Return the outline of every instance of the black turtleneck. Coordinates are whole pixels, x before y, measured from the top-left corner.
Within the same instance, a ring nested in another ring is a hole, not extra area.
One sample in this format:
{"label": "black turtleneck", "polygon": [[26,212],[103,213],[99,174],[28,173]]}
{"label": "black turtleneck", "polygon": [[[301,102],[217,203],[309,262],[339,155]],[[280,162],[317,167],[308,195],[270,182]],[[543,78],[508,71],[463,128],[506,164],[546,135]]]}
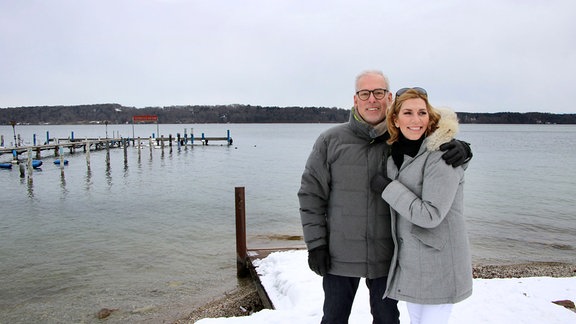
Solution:
{"label": "black turtleneck", "polygon": [[391,151],[392,157],[399,170],[404,160],[404,155],[408,155],[408,156],[412,157],[416,156],[425,137],[423,134],[420,139],[416,140],[410,140],[404,137],[402,133],[400,133],[399,140],[392,144]]}

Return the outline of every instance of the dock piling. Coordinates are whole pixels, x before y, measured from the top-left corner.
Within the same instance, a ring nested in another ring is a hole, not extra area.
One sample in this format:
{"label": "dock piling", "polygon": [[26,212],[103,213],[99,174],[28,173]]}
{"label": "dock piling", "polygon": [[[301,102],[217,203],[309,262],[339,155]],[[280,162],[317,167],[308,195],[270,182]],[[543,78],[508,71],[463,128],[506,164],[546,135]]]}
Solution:
{"label": "dock piling", "polygon": [[90,169],[90,141],[86,139],[85,144],[86,157],[87,169]]}
{"label": "dock piling", "polygon": [[110,144],[107,140],[105,143],[106,155],[106,166],[109,167],[110,167]]}
{"label": "dock piling", "polygon": [[59,147],[59,155],[60,163],[60,167],[63,173],[64,164],[63,147]]}
{"label": "dock piling", "polygon": [[128,163],[127,146],[128,141],[127,140],[123,138],[122,141],[124,157],[124,165],[126,166]]}
{"label": "dock piling", "polygon": [[27,163],[28,177],[31,178],[32,176],[33,170],[32,161],[33,163],[32,153],[32,149],[30,148],[28,148],[27,151],[28,158]]}
{"label": "dock piling", "polygon": [[249,270],[247,266],[247,257],[246,234],[245,207],[245,187],[236,187],[235,190],[236,230],[236,239],[237,261],[237,277],[245,277],[249,275]]}

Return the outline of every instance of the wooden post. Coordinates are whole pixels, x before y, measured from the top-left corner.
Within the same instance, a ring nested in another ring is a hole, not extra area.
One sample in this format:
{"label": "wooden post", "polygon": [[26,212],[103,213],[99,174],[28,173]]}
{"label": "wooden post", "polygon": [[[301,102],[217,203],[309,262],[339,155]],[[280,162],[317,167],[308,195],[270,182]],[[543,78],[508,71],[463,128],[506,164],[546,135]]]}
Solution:
{"label": "wooden post", "polygon": [[30,179],[32,176],[33,168],[32,164],[33,160],[32,155],[32,148],[28,148],[27,150],[28,156],[27,164],[28,176]]}
{"label": "wooden post", "polygon": [[127,141],[126,139],[122,139],[124,155],[124,165],[126,166],[128,164],[127,159],[128,159],[127,152]]}
{"label": "wooden post", "polygon": [[63,171],[64,165],[63,148],[61,145],[59,148],[59,149],[60,169],[61,167],[62,173]]}
{"label": "wooden post", "polygon": [[109,167],[110,167],[110,151],[109,146],[110,144],[108,140],[105,141],[106,151],[106,166]]}
{"label": "wooden post", "polygon": [[137,147],[138,155],[140,158],[141,152],[141,139],[142,138],[138,137],[137,142]]}
{"label": "wooden post", "polygon": [[15,128],[16,122],[14,121],[10,121],[10,123],[13,129],[14,137],[14,147],[17,147],[18,145],[17,137],[16,135]]}
{"label": "wooden post", "polygon": [[90,167],[90,145],[91,145],[89,140],[87,139],[86,138],[85,144],[86,158],[87,168],[89,171]]}
{"label": "wooden post", "polygon": [[69,141],[71,143],[73,144],[69,147],[70,150],[70,153],[74,153],[75,151],[75,145],[73,143],[74,141],[74,133],[72,130],[71,135]]}
{"label": "wooden post", "polygon": [[236,224],[236,239],[237,261],[237,277],[246,277],[249,272],[247,266],[247,258],[246,235],[245,207],[245,187],[236,187],[235,190]]}

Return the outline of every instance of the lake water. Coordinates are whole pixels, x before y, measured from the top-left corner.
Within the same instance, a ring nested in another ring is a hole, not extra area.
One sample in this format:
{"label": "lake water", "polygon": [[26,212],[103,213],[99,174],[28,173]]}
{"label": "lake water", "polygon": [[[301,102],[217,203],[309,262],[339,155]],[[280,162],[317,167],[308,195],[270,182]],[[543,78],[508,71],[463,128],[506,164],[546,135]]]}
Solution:
{"label": "lake water", "polygon": [[[162,323],[181,318],[206,301],[245,283],[236,279],[234,187],[245,187],[248,245],[265,244],[282,246],[289,243],[275,240],[284,235],[301,235],[297,193],[305,161],[318,134],[333,124],[205,124],[199,125],[114,125],[16,126],[15,130],[25,145],[32,143],[34,133],[38,142],[44,142],[48,131],[50,137],[75,137],[136,136],[147,137],[156,132],[166,135],[194,131],[195,136],[225,136],[228,129],[234,141],[232,147],[215,142],[208,146],[156,149],[128,147],[126,162],[123,149],[110,149],[110,166],[105,164],[106,150],[91,151],[89,169],[82,149],[74,154],[64,153],[69,164],[63,168],[53,164],[53,153],[43,152],[43,169],[34,171],[31,178],[21,178],[18,169],[0,171],[2,185],[0,224],[0,323],[100,323],[95,314],[102,308],[119,308],[106,323]],[[466,173],[465,206],[475,263],[492,264],[544,261],[576,263],[576,217],[573,194],[576,177],[576,125],[462,125],[458,138],[472,143],[474,157]],[[7,146],[13,142],[12,126],[0,126],[0,132]],[[1,155],[0,162],[10,161],[11,156]]]}

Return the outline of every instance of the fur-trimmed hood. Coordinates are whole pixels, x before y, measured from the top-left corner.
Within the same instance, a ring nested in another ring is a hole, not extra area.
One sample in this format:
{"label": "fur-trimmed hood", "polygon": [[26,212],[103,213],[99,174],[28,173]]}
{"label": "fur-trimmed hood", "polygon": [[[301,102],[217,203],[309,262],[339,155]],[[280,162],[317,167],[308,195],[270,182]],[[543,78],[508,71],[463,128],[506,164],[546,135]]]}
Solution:
{"label": "fur-trimmed hood", "polygon": [[438,128],[430,135],[426,139],[426,146],[429,151],[434,151],[438,150],[440,145],[450,141],[455,137],[459,129],[459,125],[456,113],[452,110],[445,107],[435,108],[439,113],[441,117],[438,123]]}

